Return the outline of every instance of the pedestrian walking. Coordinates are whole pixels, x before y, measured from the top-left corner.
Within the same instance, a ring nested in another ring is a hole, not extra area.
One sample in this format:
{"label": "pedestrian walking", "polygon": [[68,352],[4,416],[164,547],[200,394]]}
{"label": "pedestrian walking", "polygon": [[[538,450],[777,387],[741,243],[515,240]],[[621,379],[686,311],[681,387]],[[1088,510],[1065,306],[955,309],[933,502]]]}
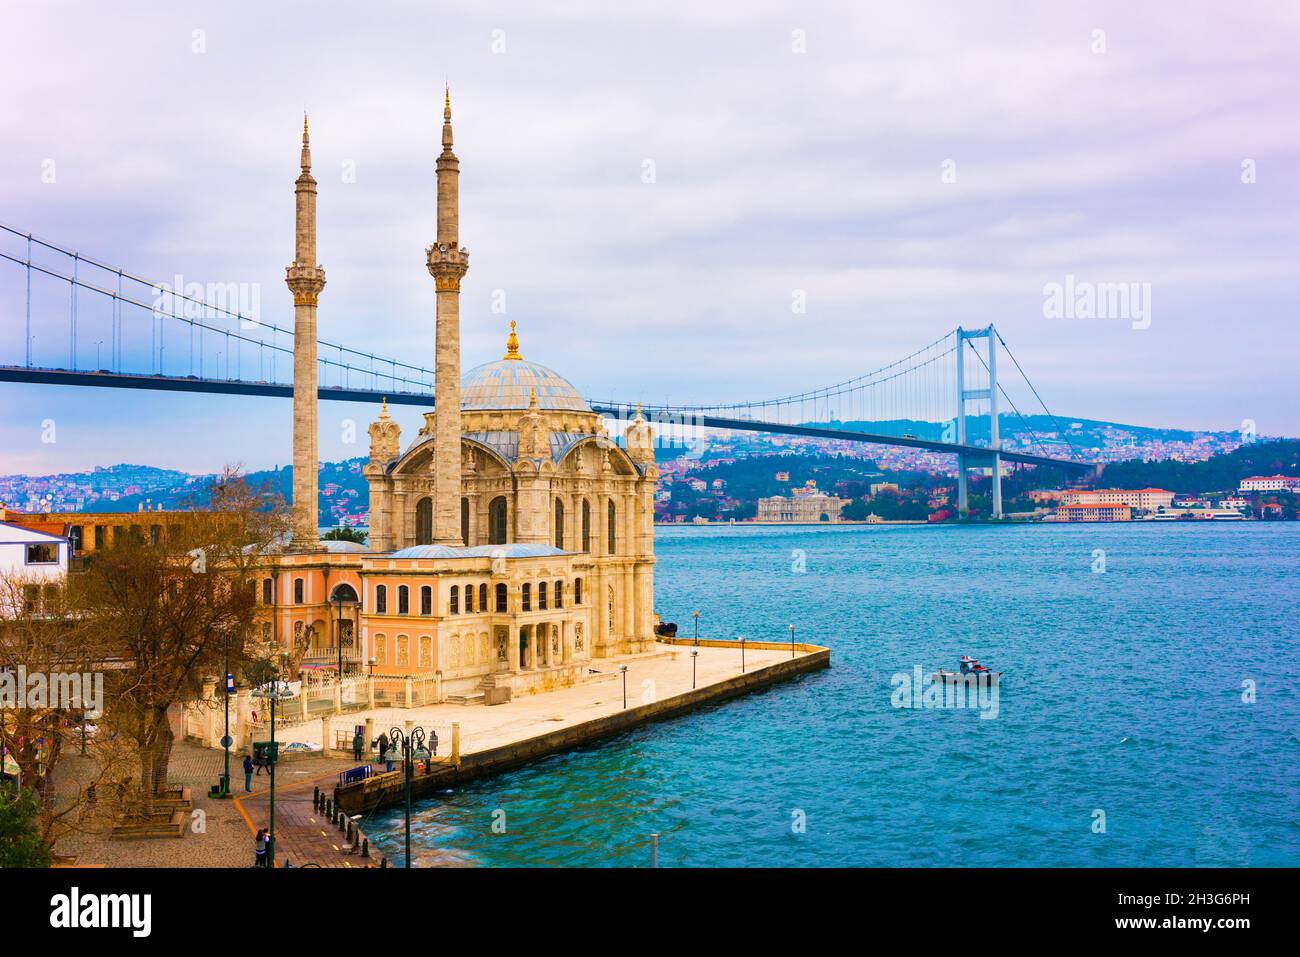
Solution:
{"label": "pedestrian walking", "polygon": [[260,867],[267,867],[267,862],[268,841],[266,829],[259,829],[255,839],[255,866]]}
{"label": "pedestrian walking", "polygon": [[245,779],[245,789],[246,793],[251,793],[252,789],[252,780],[254,773],[254,764],[251,755],[245,754],[243,761],[243,768]]}
{"label": "pedestrian walking", "polygon": [[436,731],[431,729],[430,732],[429,738],[430,756],[436,756],[437,754],[439,740]]}
{"label": "pedestrian walking", "polygon": [[386,734],[382,732],[378,740],[379,758],[379,763],[385,763],[387,759],[387,753],[390,745]]}
{"label": "pedestrian walking", "polygon": [[353,742],[352,740],[354,760],[361,761],[364,742],[362,733],[359,730],[354,733]]}

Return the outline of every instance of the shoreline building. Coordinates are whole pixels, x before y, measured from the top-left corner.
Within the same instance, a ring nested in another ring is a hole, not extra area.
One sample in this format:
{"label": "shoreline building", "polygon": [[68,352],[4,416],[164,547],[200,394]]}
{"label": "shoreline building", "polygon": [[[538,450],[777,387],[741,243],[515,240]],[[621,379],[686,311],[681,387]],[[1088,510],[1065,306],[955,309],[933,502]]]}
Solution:
{"label": "shoreline building", "polygon": [[1055,511],[1054,520],[1060,522],[1127,522],[1132,520],[1133,508],[1129,504],[1113,503],[1072,503],[1059,505]]}
{"label": "shoreline building", "polygon": [[801,523],[839,522],[841,511],[850,501],[830,495],[817,489],[812,479],[802,488],[793,489],[790,497],[774,496],[759,499],[755,521],[778,523],[782,522]]}
{"label": "shoreline building", "polygon": [[293,539],[271,558],[261,584],[261,639],[281,652],[289,669],[338,667],[388,676],[438,676],[441,693],[469,697],[507,686],[514,694],[570,685],[584,679],[591,658],[646,652],[654,641],[653,595],[655,467],[652,430],[638,410],[619,445],[575,387],[555,371],[523,357],[513,321],[503,356],[461,374],[459,293],[470,259],[458,233],[458,176],[448,92],[444,104],[441,152],[437,160],[437,232],[424,257],[437,295],[434,336],[437,401],[407,445],[385,402],[369,429],[370,455],[363,472],[370,488],[370,545],[316,539],[316,303],[325,275],[315,263],[315,189],[304,122],[301,174],[297,182],[296,258],[286,275],[295,303],[294,455]]}
{"label": "shoreline building", "polygon": [[1127,505],[1136,512],[1154,512],[1171,506],[1175,495],[1172,491],[1154,488],[1131,489],[1066,490],[1061,496],[1061,506],[1081,505]]}
{"label": "shoreline building", "polygon": [[1300,477],[1279,475],[1266,476],[1250,476],[1240,480],[1238,492],[1294,492],[1300,489]]}

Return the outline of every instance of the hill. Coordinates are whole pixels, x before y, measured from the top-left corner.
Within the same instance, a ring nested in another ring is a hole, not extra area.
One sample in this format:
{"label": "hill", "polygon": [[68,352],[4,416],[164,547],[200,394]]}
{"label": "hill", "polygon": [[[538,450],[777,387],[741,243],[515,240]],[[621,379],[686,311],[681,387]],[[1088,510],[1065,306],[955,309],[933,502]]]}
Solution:
{"label": "hill", "polygon": [[1193,493],[1236,490],[1241,479],[1249,476],[1279,474],[1300,475],[1300,440],[1282,440],[1244,445],[1231,452],[1214,456],[1202,462],[1160,461],[1133,461],[1111,464],[1105,468],[1098,483],[1098,487],[1131,488],[1157,487],[1180,493]]}

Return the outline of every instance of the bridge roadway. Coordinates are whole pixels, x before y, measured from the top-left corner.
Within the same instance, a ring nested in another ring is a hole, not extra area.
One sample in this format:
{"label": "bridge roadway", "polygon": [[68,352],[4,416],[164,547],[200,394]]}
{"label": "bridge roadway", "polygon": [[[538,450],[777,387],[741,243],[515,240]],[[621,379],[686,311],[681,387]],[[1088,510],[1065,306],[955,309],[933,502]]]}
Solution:
{"label": "bridge roadway", "polygon": [[[0,365],[0,381],[82,387],[99,387],[292,398],[292,385],[267,382],[121,373],[78,371]],[[798,425],[673,411],[663,413],[663,421],[707,428],[792,435],[924,449],[947,454],[964,454],[968,466],[975,467],[988,463],[991,451],[985,447],[914,438],[805,425]],[[319,399],[377,404],[385,397],[391,403],[433,408],[434,397],[431,393],[322,386],[318,388]],[[1003,449],[1000,454],[1003,461],[1079,470],[1095,468],[1093,463],[1051,457]],[[603,414],[626,417],[630,407],[592,402],[593,410]],[[652,418],[661,411],[652,406],[644,406],[643,410]]]}

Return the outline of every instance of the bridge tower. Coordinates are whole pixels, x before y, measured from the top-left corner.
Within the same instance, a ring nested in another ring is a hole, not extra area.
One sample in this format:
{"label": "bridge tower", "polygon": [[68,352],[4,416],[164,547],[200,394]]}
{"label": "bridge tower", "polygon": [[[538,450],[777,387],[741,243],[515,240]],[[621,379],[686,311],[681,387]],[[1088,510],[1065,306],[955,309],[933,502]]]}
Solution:
{"label": "bridge tower", "polygon": [[312,175],[307,118],[304,114],[300,175],[295,184],[296,212],[295,260],[286,270],[286,284],[293,293],[294,305],[292,535],[293,547],[310,550],[318,545],[318,417],[317,308],[319,294],[325,284],[325,272],[316,261],[316,208],[317,184]]}
{"label": "bridge tower", "polygon": [[[990,454],[992,489],[992,514],[994,518],[1002,518],[1000,439],[999,433],[996,334],[995,327],[991,324],[986,328],[967,331],[959,326],[956,331],[956,440],[959,445],[967,445],[966,402],[988,399],[990,420]],[[967,389],[965,385],[965,372],[964,365],[967,340],[985,339],[987,343],[987,365],[989,380],[988,389]],[[964,515],[968,508],[967,454],[958,453],[958,513]]]}
{"label": "bridge tower", "polygon": [[427,268],[435,281],[436,301],[435,357],[434,463],[432,532],[434,544],[456,546],[463,544],[461,529],[461,389],[459,330],[459,298],[461,281],[468,269],[468,252],[458,242],[458,187],[459,163],[453,149],[449,87],[445,94],[442,151],[436,162],[437,186],[437,210],[436,243],[426,249]]}

